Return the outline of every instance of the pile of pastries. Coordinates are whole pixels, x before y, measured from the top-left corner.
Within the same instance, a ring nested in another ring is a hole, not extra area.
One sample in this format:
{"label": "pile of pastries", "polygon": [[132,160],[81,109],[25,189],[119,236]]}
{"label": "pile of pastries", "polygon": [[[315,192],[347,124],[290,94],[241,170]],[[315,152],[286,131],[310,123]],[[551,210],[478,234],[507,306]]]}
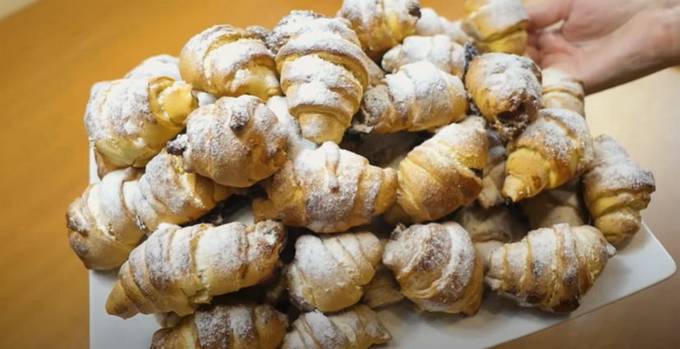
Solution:
{"label": "pile of pastries", "polygon": [[[308,11],[292,11],[273,28],[215,25],[190,38],[177,58],[165,54],[147,59],[121,79],[94,84],[84,117],[101,181],[89,186],[67,209],[69,243],[89,270],[120,270],[106,304],[107,313],[128,319],[136,314],[156,314],[161,328],[154,334],[151,348],[365,348],[391,340],[373,309],[409,301],[416,311],[475,315],[486,291],[507,296],[521,305],[551,312],[572,312],[614,254],[641,226],[640,211],[647,207],[655,187],[653,175],[639,166],[613,138],[603,135],[592,138],[585,119],[583,85],[557,69],[541,69],[525,54],[527,15],[519,0],[466,0],[463,20],[451,22],[413,0],[345,0],[335,18]],[[233,218],[236,211],[252,216],[251,222]]]}

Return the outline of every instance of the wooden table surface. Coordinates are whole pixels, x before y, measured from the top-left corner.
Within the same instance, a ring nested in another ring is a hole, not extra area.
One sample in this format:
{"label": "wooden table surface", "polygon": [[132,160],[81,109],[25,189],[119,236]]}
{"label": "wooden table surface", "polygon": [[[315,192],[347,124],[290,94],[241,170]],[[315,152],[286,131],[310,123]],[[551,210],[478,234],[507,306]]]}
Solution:
{"label": "wooden table surface", "polygon": [[[87,273],[68,247],[64,225],[64,211],[69,202],[81,193],[87,183],[87,146],[82,117],[90,86],[96,81],[118,78],[145,57],[161,53],[176,54],[189,37],[212,24],[229,23],[238,26],[257,24],[271,26],[292,9],[312,9],[331,16],[339,6],[340,0],[251,0],[191,1],[49,0],[36,3],[0,21],[0,105],[4,111],[0,133],[0,191],[2,206],[0,213],[0,348],[85,348],[88,342],[87,295]],[[672,69],[588,98],[587,106],[588,119],[594,134],[607,132],[622,142],[636,159],[655,173],[658,187],[650,207],[644,214],[645,219],[676,260],[680,260],[680,211],[678,207],[680,164],[680,70]],[[680,344],[680,278],[676,274],[669,281],[589,315],[502,346],[506,348],[542,347],[563,348],[583,347],[606,348],[669,347]],[[442,14],[454,18],[461,15],[461,0],[422,0],[423,5],[435,7]]]}

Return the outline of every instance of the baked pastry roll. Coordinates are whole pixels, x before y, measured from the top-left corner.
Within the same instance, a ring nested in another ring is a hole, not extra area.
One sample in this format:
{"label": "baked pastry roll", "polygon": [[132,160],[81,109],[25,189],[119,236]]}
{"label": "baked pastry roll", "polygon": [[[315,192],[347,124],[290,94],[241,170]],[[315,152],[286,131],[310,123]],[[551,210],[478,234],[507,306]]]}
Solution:
{"label": "baked pastry roll", "polygon": [[497,205],[503,204],[505,200],[501,193],[503,184],[505,178],[506,150],[499,136],[495,131],[487,129],[487,135],[489,142],[489,148],[487,157],[487,161],[484,167],[482,177],[482,189],[478,196],[477,200],[482,207],[487,209]]}
{"label": "baked pastry roll", "polygon": [[371,282],[364,287],[364,293],[362,297],[361,302],[374,309],[401,302],[404,298],[400,291],[399,286],[396,281],[390,270],[388,269],[381,263],[378,267]]}
{"label": "baked pastry roll", "polygon": [[394,203],[396,194],[397,178],[395,171],[391,169],[384,169],[370,165],[366,159],[354,153],[341,149],[335,143],[327,142],[314,151],[305,150],[293,160],[289,161],[270,179],[263,183],[268,198],[258,198],[253,201],[253,212],[256,220],[269,219],[279,220],[288,226],[304,227],[318,233],[344,232],[352,227],[369,223],[373,217],[382,213]]}
{"label": "baked pastry roll", "polygon": [[425,130],[431,130],[465,118],[467,107],[467,96],[462,81],[456,77],[440,70],[431,63],[422,61],[402,66],[397,72],[386,76],[383,83],[368,90],[365,95],[361,107],[361,112],[355,120],[353,128],[361,132],[390,133],[405,131],[415,132]]}
{"label": "baked pastry roll", "polygon": [[584,100],[585,94],[583,84],[565,72],[555,68],[547,68],[542,71],[542,83],[543,87],[542,106],[545,108],[561,108],[573,111],[581,115],[585,115],[584,106]]}
{"label": "baked pastry roll", "polygon": [[459,44],[452,41],[447,35],[436,35],[434,36],[410,36],[404,39],[403,43],[392,48],[382,57],[382,67],[388,72],[394,72],[404,65],[421,61],[426,61],[431,63],[441,70],[462,79],[465,72],[466,62],[465,48]]}
{"label": "baked pastry roll", "polygon": [[413,225],[408,228],[400,226],[393,232],[390,240],[385,247],[383,262],[394,274],[401,287],[401,292],[421,309],[426,311],[452,313],[475,314],[479,308],[483,291],[483,268],[482,261],[478,256],[468,233],[458,224],[453,221],[441,224],[433,223],[425,225]]}
{"label": "baked pastry roll", "polygon": [[161,329],[155,332],[152,338],[151,349],[202,349],[213,348],[236,349],[275,349],[279,347],[286,333],[288,322],[287,317],[269,305],[239,304],[228,304],[211,306],[204,309],[200,309],[193,314],[182,318],[178,323],[171,327]]}
{"label": "baked pastry roll", "polygon": [[184,46],[179,57],[179,67],[182,78],[200,90],[205,91],[217,96],[239,96],[245,94],[256,96],[264,100],[272,96],[281,94],[273,55],[268,49],[263,41],[255,33],[227,25],[215,25],[192,37]]}
{"label": "baked pastry roll", "polygon": [[553,189],[582,174],[590,165],[593,159],[593,145],[589,130],[584,118],[580,115],[565,109],[544,109],[539,112],[539,117],[514,141],[508,147],[509,153],[506,165],[506,175],[503,187],[503,195],[515,202],[530,197],[534,196],[545,189]]}
{"label": "baked pastry roll", "polygon": [[131,250],[138,245],[145,235],[152,232],[162,223],[182,224],[194,220],[208,212],[229,195],[230,190],[204,177],[184,171],[181,158],[162,151],[147,164],[145,172],[130,168],[111,172],[104,176],[101,182],[90,185],[81,196],[69,206],[66,215],[69,241],[72,248],[88,269],[105,270],[119,267],[127,258]]}
{"label": "baked pastry roll", "polygon": [[169,77],[153,77],[144,79],[124,79],[97,83],[92,87],[84,119],[89,138],[93,145],[103,168],[110,169],[126,167],[144,167],[151,158],[162,150],[168,140],[172,139],[184,128],[187,115],[198,105],[192,93],[192,86],[182,81],[176,81]]}
{"label": "baked pastry roll", "polygon": [[503,205],[499,205],[486,209],[475,203],[473,203],[457,210],[453,217],[469,234],[471,239],[475,243],[493,240],[505,242],[510,242],[515,237],[520,236],[526,232],[526,228],[510,207]]}
{"label": "baked pastry roll", "polygon": [[450,21],[444,17],[439,15],[434,9],[425,7],[427,8],[421,8],[421,16],[416,23],[415,35],[423,36],[446,35],[452,40],[462,45],[472,39],[463,30],[461,21]]}
{"label": "baked pastry roll", "polygon": [[361,298],[363,294],[363,287],[372,280],[383,253],[383,247],[376,236],[368,232],[349,232],[337,235],[319,237],[312,235],[304,235],[298,238],[295,245],[295,259],[287,268],[288,291],[293,300],[301,309],[310,310],[317,309],[323,312],[331,312],[340,310],[356,304]]}
{"label": "baked pastry roll", "polygon": [[348,20],[358,36],[364,51],[377,62],[382,54],[399,43],[407,36],[411,35],[415,32],[416,24],[421,15],[419,0],[344,0],[342,6],[337,15]]}
{"label": "baked pastry roll", "polygon": [[285,337],[281,349],[366,349],[374,345],[387,343],[391,339],[391,335],[380,321],[376,313],[366,306],[360,304],[341,312],[329,315],[316,311],[303,314],[293,322],[290,332]]}
{"label": "baked pastry roll", "polygon": [[543,191],[537,195],[528,199],[521,201],[521,207],[528,219],[532,229],[552,226],[561,223],[567,224],[571,226],[580,226],[588,223],[588,219],[584,205],[580,196],[581,190],[580,180],[577,178],[555,189]]}
{"label": "baked pastry roll", "polygon": [[168,144],[168,151],[183,157],[186,170],[200,174],[226,186],[241,188],[249,187],[257,182],[270,176],[283,166],[287,157],[286,153],[288,141],[286,132],[279,124],[275,115],[259,98],[252,96],[241,96],[237,98],[222,97],[213,104],[199,108],[190,114],[185,133]]}
{"label": "baked pastry roll", "polygon": [[619,244],[640,230],[641,224],[640,211],[647,207],[651,199],[651,195],[655,190],[655,181],[652,173],[644,169],[632,159],[622,146],[611,137],[606,135],[600,135],[594,139],[594,160],[592,166],[583,178],[584,198],[588,209],[594,220],[594,225],[602,232],[610,243]]}
{"label": "baked pastry roll", "polygon": [[287,154],[289,159],[293,159],[305,149],[313,150],[317,148],[317,145],[303,137],[297,119],[290,114],[287,99],[282,96],[273,96],[266,103],[267,107],[273,112],[277,119],[280,127],[286,135],[287,143]]}
{"label": "baked pastry roll", "polygon": [[[125,78],[139,79],[143,79],[161,77],[165,76],[170,77],[176,80],[182,80],[179,69],[179,58],[165,54],[152,56],[144,60],[125,75]],[[198,102],[198,106],[202,106],[214,103],[217,98],[211,94],[204,91],[194,90],[193,92],[196,97]]]}
{"label": "baked pastry roll", "polygon": [[504,141],[512,140],[523,131],[525,127],[536,118],[541,101],[541,74],[537,65],[528,58],[502,53],[489,53],[477,56],[470,62],[465,79],[465,85],[476,106],[489,123],[499,134]]}
{"label": "baked pastry roll", "polygon": [[482,119],[477,117],[471,117],[459,124],[452,124],[442,128],[431,138],[409,152],[404,160],[399,163],[398,177],[399,183],[397,194],[397,205],[415,222],[432,221],[438,219],[471,202],[476,199],[482,188],[482,181],[478,173],[484,168],[486,161],[488,142]]}
{"label": "baked pastry roll", "polygon": [[285,229],[282,224],[270,221],[265,221],[250,226],[237,222],[216,226],[208,224],[200,224],[183,228],[169,224],[163,224],[130,254],[130,258],[120,269],[117,280],[107,300],[106,309],[108,313],[124,318],[128,318],[138,313],[151,314],[171,311],[181,316],[193,313],[200,304],[209,304],[214,296],[225,294],[259,283],[270,275],[276,266],[285,236]]}
{"label": "baked pastry roll", "polygon": [[614,256],[615,250],[596,228],[589,226],[571,227],[566,224],[559,224],[549,228],[541,228],[532,231],[521,241],[504,245],[491,253],[488,270],[485,277],[486,282],[492,290],[516,300],[519,305],[535,307],[545,311],[558,312],[571,312],[579,306],[579,300],[593,284],[604,268],[609,257]]}
{"label": "baked pastry roll", "polygon": [[290,111],[299,121],[303,136],[316,143],[328,141],[339,143],[354,114],[358,110],[364,91],[369,83],[368,58],[361,49],[357,36],[341,18],[325,18],[311,12],[294,11],[279,23],[272,34],[272,45],[279,47],[276,57],[277,68],[281,75],[281,87],[288,100]]}
{"label": "baked pastry roll", "polygon": [[466,16],[463,22],[463,28],[474,40],[479,48],[484,52],[501,52],[521,55],[525,53],[528,35],[526,30],[528,23],[528,15],[522,4],[522,0],[465,0],[464,9]]}

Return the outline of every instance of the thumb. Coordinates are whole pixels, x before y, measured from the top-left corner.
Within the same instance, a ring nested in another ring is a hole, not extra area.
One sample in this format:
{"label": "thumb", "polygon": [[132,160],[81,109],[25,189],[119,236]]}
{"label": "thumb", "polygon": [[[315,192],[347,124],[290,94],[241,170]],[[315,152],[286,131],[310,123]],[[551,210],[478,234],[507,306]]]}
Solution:
{"label": "thumb", "polygon": [[543,29],[568,17],[571,0],[543,0],[541,3],[527,6],[527,12],[529,16],[529,30],[531,31]]}

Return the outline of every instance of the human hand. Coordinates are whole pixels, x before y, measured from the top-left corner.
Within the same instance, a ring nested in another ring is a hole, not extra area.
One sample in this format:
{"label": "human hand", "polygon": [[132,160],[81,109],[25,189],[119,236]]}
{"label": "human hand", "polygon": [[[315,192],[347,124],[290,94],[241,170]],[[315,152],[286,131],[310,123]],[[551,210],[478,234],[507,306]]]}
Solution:
{"label": "human hand", "polygon": [[553,67],[563,70],[583,82],[587,93],[593,93],[637,78],[671,65],[680,63],[680,0],[548,0],[539,4],[526,7],[530,17],[529,30],[530,34],[528,52],[541,67]]}

